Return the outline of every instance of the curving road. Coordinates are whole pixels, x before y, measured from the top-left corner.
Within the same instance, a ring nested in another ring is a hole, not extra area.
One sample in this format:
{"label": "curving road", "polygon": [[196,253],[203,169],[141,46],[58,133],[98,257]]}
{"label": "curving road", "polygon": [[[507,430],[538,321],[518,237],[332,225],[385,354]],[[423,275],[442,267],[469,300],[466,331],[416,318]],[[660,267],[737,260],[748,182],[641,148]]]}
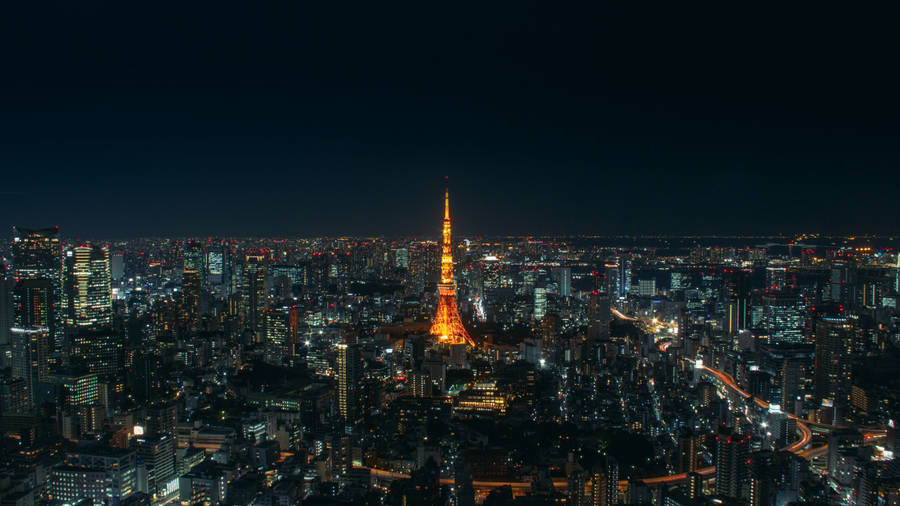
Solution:
{"label": "curving road", "polygon": [[[755,404],[764,409],[769,409],[769,402],[753,396],[739,387],[734,380],[732,376],[722,371],[701,365],[700,368],[718,377],[726,386],[746,399],[752,399]],[[782,449],[800,455],[802,451],[810,442],[812,438],[812,433],[807,424],[806,421],[790,413],[785,413],[789,418],[797,421],[797,427],[800,431],[802,435],[802,439]]]}

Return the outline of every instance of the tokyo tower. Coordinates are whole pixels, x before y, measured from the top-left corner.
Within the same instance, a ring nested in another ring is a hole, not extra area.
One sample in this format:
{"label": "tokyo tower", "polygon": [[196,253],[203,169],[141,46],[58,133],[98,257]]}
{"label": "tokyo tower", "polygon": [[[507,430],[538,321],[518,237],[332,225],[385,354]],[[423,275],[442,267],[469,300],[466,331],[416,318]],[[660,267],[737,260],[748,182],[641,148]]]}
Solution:
{"label": "tokyo tower", "polygon": [[438,308],[430,332],[433,336],[437,336],[440,344],[466,344],[474,347],[474,342],[462,324],[458,311],[456,296],[456,286],[454,281],[451,234],[451,222],[449,208],[449,187],[445,192],[445,208],[442,233],[441,278],[438,288],[439,293]]}

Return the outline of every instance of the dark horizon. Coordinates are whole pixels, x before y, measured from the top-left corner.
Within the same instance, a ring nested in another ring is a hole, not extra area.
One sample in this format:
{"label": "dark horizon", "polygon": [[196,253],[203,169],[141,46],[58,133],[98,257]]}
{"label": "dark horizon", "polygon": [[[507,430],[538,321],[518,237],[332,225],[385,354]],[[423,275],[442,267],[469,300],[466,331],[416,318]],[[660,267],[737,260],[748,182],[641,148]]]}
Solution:
{"label": "dark horizon", "polygon": [[898,234],[895,172],[900,164],[900,116],[893,12],[782,9],[777,15],[727,5],[694,13],[670,6],[648,12],[596,5],[577,9],[528,3],[444,10],[436,6],[357,6],[351,15],[323,5],[244,8],[239,5],[181,6],[177,12],[147,12],[131,5],[61,4],[38,13],[15,5],[1,37],[9,49],[0,132],[0,161],[5,170],[0,212],[7,226],[59,226],[68,237],[438,235],[443,177],[449,175],[455,228],[459,235],[789,233],[793,232]]}

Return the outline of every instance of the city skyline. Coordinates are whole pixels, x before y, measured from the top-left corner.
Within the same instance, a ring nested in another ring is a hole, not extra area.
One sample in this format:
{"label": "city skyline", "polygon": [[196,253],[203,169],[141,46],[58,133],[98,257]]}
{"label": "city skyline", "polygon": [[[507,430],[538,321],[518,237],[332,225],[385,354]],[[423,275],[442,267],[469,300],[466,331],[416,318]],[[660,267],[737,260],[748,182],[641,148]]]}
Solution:
{"label": "city skyline", "polygon": [[900,210],[895,179],[900,162],[899,4],[827,6],[600,2],[334,2],[138,4],[52,1],[48,4],[10,3],[0,17],[0,227],[10,227],[0,243],[0,505],[41,506],[900,506]]}

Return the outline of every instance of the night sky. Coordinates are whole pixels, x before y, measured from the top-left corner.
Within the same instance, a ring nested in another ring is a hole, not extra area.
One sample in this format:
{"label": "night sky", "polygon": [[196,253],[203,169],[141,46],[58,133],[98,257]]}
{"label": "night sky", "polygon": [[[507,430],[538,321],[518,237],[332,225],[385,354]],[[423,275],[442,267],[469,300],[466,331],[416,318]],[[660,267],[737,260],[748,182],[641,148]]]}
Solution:
{"label": "night sky", "polygon": [[779,4],[721,2],[695,9],[685,2],[646,3],[482,2],[306,2],[174,3],[89,1],[2,8],[0,15],[0,168],[0,224],[40,227],[59,224],[64,235],[113,238],[152,235],[310,236],[315,235],[438,235],[443,177],[449,174],[456,230],[463,234],[578,233],[898,232],[900,148],[897,10],[789,10]]}

